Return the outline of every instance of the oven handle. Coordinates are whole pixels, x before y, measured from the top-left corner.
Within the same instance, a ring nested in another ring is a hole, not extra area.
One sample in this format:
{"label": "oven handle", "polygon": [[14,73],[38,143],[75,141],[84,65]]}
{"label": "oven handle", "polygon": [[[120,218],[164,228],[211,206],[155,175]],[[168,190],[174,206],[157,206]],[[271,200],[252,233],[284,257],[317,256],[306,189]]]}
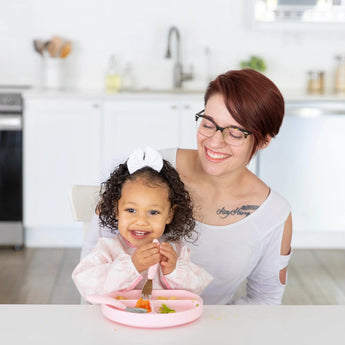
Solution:
{"label": "oven handle", "polygon": [[14,131],[23,129],[22,128],[22,116],[19,114],[6,114],[2,113],[1,115],[0,113],[0,130]]}

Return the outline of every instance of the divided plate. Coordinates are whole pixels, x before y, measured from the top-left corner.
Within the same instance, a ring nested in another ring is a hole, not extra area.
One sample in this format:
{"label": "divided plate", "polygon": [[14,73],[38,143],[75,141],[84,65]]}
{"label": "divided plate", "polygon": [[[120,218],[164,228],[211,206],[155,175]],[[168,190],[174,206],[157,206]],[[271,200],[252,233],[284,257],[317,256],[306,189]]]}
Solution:
{"label": "divided plate", "polygon": [[[125,325],[142,328],[160,328],[176,326],[188,323],[197,319],[201,316],[203,308],[203,301],[199,295],[183,290],[153,290],[152,293],[151,301],[150,301],[152,312],[143,314],[124,311],[103,303],[101,309],[104,316],[111,320]],[[121,302],[130,307],[134,307],[141,294],[141,290],[133,290],[129,291],[117,291],[108,295],[114,298],[121,296]],[[162,314],[158,312],[163,303],[167,305],[170,309],[174,309],[175,313]]]}

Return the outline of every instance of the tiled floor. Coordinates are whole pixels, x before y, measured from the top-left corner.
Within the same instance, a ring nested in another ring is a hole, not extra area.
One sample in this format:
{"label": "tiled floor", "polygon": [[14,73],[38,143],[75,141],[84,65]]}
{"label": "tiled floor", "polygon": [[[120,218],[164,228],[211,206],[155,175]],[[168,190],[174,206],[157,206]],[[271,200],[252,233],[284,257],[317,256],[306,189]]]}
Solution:
{"label": "tiled floor", "polygon": [[[80,304],[80,297],[71,279],[71,273],[79,260],[80,250],[72,248],[27,248],[20,251],[14,251],[10,249],[0,248],[0,303],[5,304],[9,303],[24,304]],[[345,250],[295,250],[289,265],[288,278],[288,283],[282,304],[345,304]]]}

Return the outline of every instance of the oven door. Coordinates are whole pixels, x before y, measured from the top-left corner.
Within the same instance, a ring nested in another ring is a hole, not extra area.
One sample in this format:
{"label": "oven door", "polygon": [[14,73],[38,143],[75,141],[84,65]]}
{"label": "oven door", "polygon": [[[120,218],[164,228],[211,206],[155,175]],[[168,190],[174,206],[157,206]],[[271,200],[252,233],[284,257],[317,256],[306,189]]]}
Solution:
{"label": "oven door", "polygon": [[23,245],[23,232],[22,228],[23,208],[23,202],[22,153],[22,118],[21,114],[0,113],[0,244]]}

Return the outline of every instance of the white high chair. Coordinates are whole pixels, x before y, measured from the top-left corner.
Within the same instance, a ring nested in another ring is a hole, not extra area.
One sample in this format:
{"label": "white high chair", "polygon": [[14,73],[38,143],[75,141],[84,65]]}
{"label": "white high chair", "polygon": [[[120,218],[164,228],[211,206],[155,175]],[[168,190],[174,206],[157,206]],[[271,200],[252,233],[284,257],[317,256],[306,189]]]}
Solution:
{"label": "white high chair", "polygon": [[[85,185],[73,185],[70,190],[69,197],[72,210],[72,216],[75,221],[83,222],[83,244],[84,242],[91,224],[91,221],[95,212],[95,208],[99,200],[99,192],[100,188],[99,186]],[[81,304],[88,304],[82,296],[81,298]],[[81,257],[83,254],[81,252]]]}
{"label": "white high chair", "polygon": [[71,188],[69,198],[70,196],[70,203],[71,203],[73,219],[79,222],[83,222],[83,243],[84,243],[90,227],[93,216],[95,212],[95,208],[99,200],[99,196],[100,186],[86,185],[73,185]]}

